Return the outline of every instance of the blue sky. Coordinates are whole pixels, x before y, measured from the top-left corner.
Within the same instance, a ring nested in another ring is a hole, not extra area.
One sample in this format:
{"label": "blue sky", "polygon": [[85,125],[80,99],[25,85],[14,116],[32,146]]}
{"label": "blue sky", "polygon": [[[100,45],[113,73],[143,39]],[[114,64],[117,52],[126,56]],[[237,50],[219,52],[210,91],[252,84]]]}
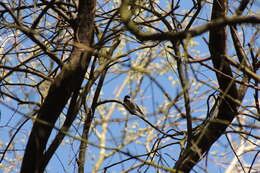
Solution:
{"label": "blue sky", "polygon": [[[115,110],[111,117],[111,121],[126,118],[130,118],[123,123],[115,122],[110,123],[107,135],[109,140],[107,147],[116,147],[122,143],[121,137],[126,129],[134,135],[138,132],[140,133],[149,125],[134,116],[128,114],[118,105],[119,110]],[[138,93],[135,98],[136,102],[144,107],[147,112],[147,115],[150,122],[156,124],[163,114],[156,114],[153,112],[165,103],[165,98],[160,90],[148,77],[144,77],[143,82]],[[69,172],[76,172],[77,168],[75,161],[79,145],[79,141],[70,137],[66,137],[63,144],[57,151],[55,155],[50,162],[47,169],[47,173]],[[33,107],[29,108],[22,105],[17,105],[17,102],[11,102],[7,100],[0,100],[4,103],[15,109],[22,112],[22,114],[8,108],[4,105],[0,103],[1,116],[0,127],[2,127],[0,132],[1,140],[1,148],[5,148],[3,144],[7,144],[10,139],[10,131],[14,132],[20,123],[25,119],[23,114],[27,114],[31,112]],[[140,56],[136,52],[125,58],[131,58],[131,62],[127,62],[122,65],[118,73],[112,70],[108,74],[100,99],[102,100],[111,99],[115,99],[127,76],[130,64],[132,66],[136,61],[141,62],[145,57]],[[223,136],[212,146],[208,160],[208,170],[213,173],[224,172],[223,165],[214,164],[215,161],[224,161],[233,159],[234,155],[231,151],[225,136]],[[197,82],[194,77],[192,72],[190,72],[190,79],[192,91],[191,95],[197,99],[197,101],[192,102],[193,116],[203,118],[206,112],[206,97],[211,93],[210,88]],[[153,75],[163,86],[173,99],[181,89],[175,69],[167,71],[162,77],[154,71]],[[22,129],[16,137],[14,141],[16,149],[20,151],[15,154],[19,154],[18,158],[22,159],[23,151],[33,122],[28,122]],[[202,37],[208,38],[208,32],[191,40],[197,42],[198,46],[190,47],[190,52],[193,56],[201,58],[207,57],[209,53],[207,46]],[[125,152],[129,152],[133,155],[143,154],[147,152],[146,146],[139,144],[147,140],[146,136],[140,138],[121,149]],[[199,64],[192,65],[200,79],[208,81],[211,85],[216,86],[214,73]],[[178,159],[178,154],[180,150],[179,146],[172,145],[160,151],[160,153],[165,160],[164,164],[167,165],[165,162],[172,165],[174,159]],[[93,145],[90,144],[87,151],[86,172],[91,172],[99,154],[99,149]],[[186,126],[185,120],[180,117],[175,109],[170,109],[169,118],[164,122],[169,123],[173,123],[180,122],[174,127],[185,131]],[[133,159],[124,163],[110,168],[107,172],[116,172],[120,170],[128,168],[130,165],[140,163]],[[123,99],[124,95],[134,91],[136,83],[134,79],[122,89],[121,93],[117,99]],[[122,154],[116,154],[105,161],[101,168],[109,165],[129,157]],[[7,165],[18,164],[14,171],[18,171],[20,161],[12,151],[5,156],[12,161],[2,163]],[[90,143],[95,144],[99,144],[97,134],[103,130],[101,124],[95,126],[97,129],[90,133]],[[16,87],[16,94],[21,97],[25,92],[32,94],[28,97],[32,101],[36,100],[40,97],[34,94],[32,90],[18,90]],[[74,126],[70,130],[72,135],[78,136],[82,129],[82,125],[77,118]],[[160,55],[157,49],[151,56],[156,56],[154,63],[166,62],[167,58]],[[204,6],[200,17],[208,19],[210,16],[209,6]],[[193,4],[183,0],[179,11],[185,10]],[[140,45],[139,44],[128,42],[127,46],[122,51],[127,51]],[[94,123],[100,123],[101,114],[97,110]],[[245,100],[252,104],[248,99],[252,98],[253,90],[249,91]],[[13,81],[21,80],[19,75],[12,75]],[[166,140],[162,140],[163,145],[177,141]],[[252,157],[248,156],[244,158],[250,164],[252,160]],[[228,50],[230,55],[234,54],[234,50],[232,46]],[[176,104],[183,109],[183,99]],[[206,22],[200,20],[195,22],[196,26]],[[110,110],[111,104],[106,104],[104,109]],[[252,120],[247,120],[251,123],[256,123],[259,127],[259,123]],[[56,125],[60,125],[64,119],[64,116]],[[250,30],[246,30],[246,34],[252,35]],[[162,42],[160,49],[168,43]],[[199,165],[204,167],[205,159]],[[137,73],[131,73],[132,77],[136,77]],[[230,38],[227,40],[229,45],[232,43]],[[192,53],[192,50],[200,51],[197,53]],[[154,137],[150,144],[156,142]],[[164,6],[165,1],[161,1],[161,5]],[[207,65],[211,65],[210,61],[206,61]],[[57,133],[54,129],[52,137]],[[140,171],[144,171],[147,167],[143,167]],[[200,168],[195,168],[196,171],[200,172]],[[25,40],[25,45],[31,43]],[[204,95],[199,94],[204,92],[209,92]],[[144,135],[150,135],[147,131]],[[108,149],[106,153],[111,152]],[[232,137],[236,137],[232,133]],[[148,52],[150,50],[143,50]]]}

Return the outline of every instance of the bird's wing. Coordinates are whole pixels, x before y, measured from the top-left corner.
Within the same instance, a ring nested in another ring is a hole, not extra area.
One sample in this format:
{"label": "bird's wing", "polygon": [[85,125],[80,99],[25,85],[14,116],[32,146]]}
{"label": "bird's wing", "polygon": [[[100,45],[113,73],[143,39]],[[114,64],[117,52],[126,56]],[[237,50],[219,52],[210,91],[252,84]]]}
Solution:
{"label": "bird's wing", "polygon": [[136,114],[136,105],[129,101],[125,102],[125,105],[128,111],[132,114]]}
{"label": "bird's wing", "polygon": [[144,114],[141,108],[136,104],[135,103],[136,110],[143,115],[144,115]]}

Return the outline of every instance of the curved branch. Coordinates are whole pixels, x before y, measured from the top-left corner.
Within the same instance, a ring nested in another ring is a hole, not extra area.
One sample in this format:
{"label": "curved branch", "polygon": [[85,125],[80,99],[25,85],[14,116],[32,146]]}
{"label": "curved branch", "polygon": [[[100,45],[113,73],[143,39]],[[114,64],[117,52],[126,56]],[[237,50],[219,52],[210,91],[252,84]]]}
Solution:
{"label": "curved branch", "polygon": [[200,35],[212,29],[215,29],[219,27],[223,27],[227,25],[231,25],[245,23],[260,23],[260,17],[254,16],[238,16],[236,15],[228,17],[224,17],[212,20],[208,23],[206,24],[186,31],[186,30],[178,32],[174,31],[170,32],[159,33],[143,32],[139,29],[139,25],[132,20],[131,19],[132,15],[131,10],[128,10],[128,9],[130,5],[130,0],[123,0],[120,9],[121,20],[125,25],[130,32],[136,36],[139,40],[144,41],[152,40],[155,41],[164,41],[169,40],[173,41],[180,40],[184,39],[188,37],[192,37]]}
{"label": "curved branch", "polygon": [[[155,126],[143,117],[137,114],[132,114],[134,115],[141,119],[151,126],[153,128],[162,134],[173,139],[177,139],[180,140],[177,138],[173,137],[174,135],[175,134],[171,135],[166,133],[161,130],[157,127]],[[128,107],[129,106],[127,106],[122,102],[117,100],[113,100],[113,99],[111,100],[107,100],[100,102],[96,104],[96,107],[106,103],[109,103],[114,102],[122,105],[129,113],[131,112]],[[174,130],[177,134],[182,135],[183,135],[183,134],[175,130]]]}

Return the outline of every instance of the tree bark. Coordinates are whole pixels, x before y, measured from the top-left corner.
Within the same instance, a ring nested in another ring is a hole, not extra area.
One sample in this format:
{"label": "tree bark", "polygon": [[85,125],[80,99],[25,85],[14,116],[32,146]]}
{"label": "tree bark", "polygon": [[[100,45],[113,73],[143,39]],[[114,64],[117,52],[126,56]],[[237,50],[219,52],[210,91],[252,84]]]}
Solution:
{"label": "tree bark", "polygon": [[[74,47],[68,63],[64,65],[61,71],[54,80],[42,105],[33,126],[25,151],[21,169],[21,173],[38,173],[42,172],[46,168],[42,168],[42,161],[48,140],[55,124],[60,114],[67,103],[73,92],[74,92],[80,89],[83,80],[91,59],[91,53],[80,49],[81,48]],[[96,0],[79,0],[79,10],[74,31],[75,35],[74,41],[79,42],[89,47],[90,47],[93,39],[93,30],[94,26],[93,24],[95,12]]]}
{"label": "tree bark", "polygon": [[[210,117],[206,122],[202,124],[198,131],[196,132],[192,138],[192,146],[187,146],[181,153],[179,158],[174,167],[177,171],[189,172],[203,157],[210,149],[214,142],[221,136],[237,114],[240,102],[242,101],[244,94],[242,93],[242,97],[238,97],[236,83],[229,78],[216,72],[220,93],[218,97],[219,101],[213,117]],[[226,53],[226,39],[227,39],[225,27],[219,27],[210,30],[209,37],[209,44],[212,61],[214,68],[219,71],[232,78],[233,77],[230,65],[225,59]],[[225,17],[227,9],[227,0],[214,0],[213,4],[211,21],[212,20]],[[243,91],[246,92],[246,90]]]}

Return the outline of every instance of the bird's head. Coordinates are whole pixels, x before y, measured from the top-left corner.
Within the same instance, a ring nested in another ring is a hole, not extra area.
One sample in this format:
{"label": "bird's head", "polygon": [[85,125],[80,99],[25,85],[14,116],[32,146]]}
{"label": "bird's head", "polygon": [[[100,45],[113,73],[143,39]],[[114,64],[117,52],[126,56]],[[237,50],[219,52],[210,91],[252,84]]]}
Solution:
{"label": "bird's head", "polygon": [[127,94],[124,98],[124,102],[129,101],[130,101],[130,98],[132,98],[128,95]]}

